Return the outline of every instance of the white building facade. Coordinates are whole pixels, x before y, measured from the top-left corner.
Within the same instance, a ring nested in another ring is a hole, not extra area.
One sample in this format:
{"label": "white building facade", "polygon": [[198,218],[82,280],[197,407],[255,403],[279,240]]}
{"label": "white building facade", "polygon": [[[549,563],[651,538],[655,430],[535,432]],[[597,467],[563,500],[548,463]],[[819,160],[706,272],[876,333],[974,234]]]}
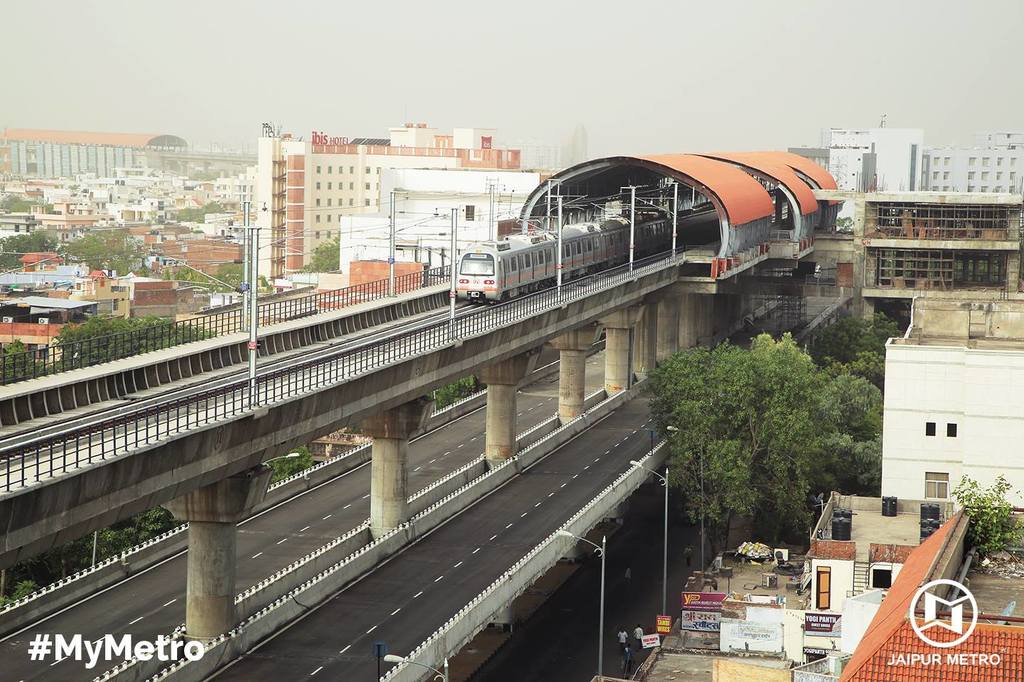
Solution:
{"label": "white building facade", "polygon": [[949,500],[962,477],[967,476],[988,487],[1001,474],[1013,487],[1008,499],[1016,506],[1024,506],[1024,460],[1018,455],[1024,439],[1024,348],[1024,306],[1018,301],[978,304],[919,300],[914,301],[914,324],[906,338],[890,340],[887,346],[884,409],[882,495],[904,499]]}
{"label": "white building facade", "polygon": [[927,149],[923,159],[921,185],[922,189],[937,191],[1020,193],[1024,190],[1024,132],[992,132],[976,133],[974,146],[947,146]]}
{"label": "white building facade", "polygon": [[924,131],[920,129],[887,128],[849,129],[832,128],[822,131],[822,146],[828,149],[829,159],[828,169],[835,178],[839,189],[854,191],[913,191],[919,188],[918,178],[921,172],[924,147]]}

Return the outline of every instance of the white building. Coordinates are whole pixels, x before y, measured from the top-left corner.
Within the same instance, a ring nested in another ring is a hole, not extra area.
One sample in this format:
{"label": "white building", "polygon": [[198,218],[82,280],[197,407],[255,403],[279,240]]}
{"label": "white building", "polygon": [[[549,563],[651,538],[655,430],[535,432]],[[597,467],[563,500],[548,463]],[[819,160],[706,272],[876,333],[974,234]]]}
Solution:
{"label": "white building", "polygon": [[[540,173],[519,171],[490,171],[463,169],[390,169],[381,174],[381,209],[379,213],[341,216],[341,269],[347,272],[347,264],[354,260],[386,260],[390,252],[388,216],[390,195],[394,190],[396,205],[396,260],[422,262],[434,267],[449,263],[451,211],[456,208],[457,214],[459,252],[468,244],[493,238],[497,234],[498,224],[517,219],[527,196],[540,182]],[[491,211],[492,187],[494,207],[493,220]]]}
{"label": "white building", "polygon": [[1014,488],[1009,500],[1018,507],[1024,504],[1024,461],[1019,456],[1024,427],[1024,303],[1013,301],[977,303],[915,299],[912,326],[905,338],[891,340],[887,346],[883,444],[882,496],[934,500],[950,499],[962,476],[968,476],[986,486],[1003,474]]}
{"label": "white building", "polygon": [[878,128],[862,129],[847,129],[833,128],[822,131],[822,146],[829,151],[829,170],[835,178],[839,189],[857,191],[913,191],[918,189],[918,178],[921,171],[924,133],[922,129]]}
{"label": "white building", "polygon": [[926,150],[922,165],[921,187],[928,190],[974,192],[1006,192],[1019,193],[1024,191],[1024,132],[984,132],[975,134],[975,144],[971,146],[951,146],[930,148]]}
{"label": "white building", "polygon": [[411,124],[389,129],[389,138],[357,138],[337,137],[315,130],[307,141],[286,135],[276,136],[269,130],[258,142],[258,160],[256,178],[257,224],[261,229],[261,271],[275,278],[301,269],[318,246],[337,237],[343,216],[380,212],[382,208],[381,176],[385,170],[404,168],[467,168],[491,170],[519,170],[520,150],[497,148],[493,129],[457,128],[450,134],[441,134],[423,124]]}

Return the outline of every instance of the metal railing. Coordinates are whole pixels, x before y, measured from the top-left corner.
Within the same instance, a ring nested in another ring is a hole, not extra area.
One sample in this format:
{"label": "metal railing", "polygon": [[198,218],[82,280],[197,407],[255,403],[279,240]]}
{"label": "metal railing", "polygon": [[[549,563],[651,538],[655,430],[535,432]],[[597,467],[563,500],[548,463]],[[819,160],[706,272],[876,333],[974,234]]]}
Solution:
{"label": "metal railing", "polygon": [[0,491],[8,492],[97,461],[101,461],[216,422],[240,416],[256,409],[338,384],[390,365],[440,349],[464,339],[481,335],[680,263],[681,255],[660,254],[634,263],[632,268],[627,264],[564,284],[560,290],[554,288],[449,320],[431,322],[379,339],[363,342],[262,374],[256,380],[255,405],[251,405],[248,381],[243,379],[97,421],[54,435],[18,438],[17,442],[0,450],[0,470],[4,475]]}
{"label": "metal railing", "polygon": [[[243,331],[243,307],[238,306],[227,310],[181,321],[162,320],[140,328],[77,341],[58,342],[38,349],[4,354],[0,358],[0,386],[100,364],[178,345]],[[259,306],[259,324],[264,326],[297,319],[387,297],[389,280],[383,279],[334,290],[268,302]],[[395,277],[395,295],[448,281],[448,265]]]}

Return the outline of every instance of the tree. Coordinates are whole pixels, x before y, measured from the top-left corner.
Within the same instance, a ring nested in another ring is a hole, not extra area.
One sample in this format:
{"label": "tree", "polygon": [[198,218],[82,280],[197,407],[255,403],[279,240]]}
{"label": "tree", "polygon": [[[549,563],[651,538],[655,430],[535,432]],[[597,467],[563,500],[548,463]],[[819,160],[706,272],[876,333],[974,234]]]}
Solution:
{"label": "tree", "polygon": [[5,195],[0,201],[0,212],[9,213],[25,213],[30,212],[33,206],[39,205],[39,202],[23,198],[13,195]]}
{"label": "tree", "polygon": [[91,233],[63,245],[64,253],[72,260],[86,263],[90,269],[113,270],[122,275],[142,266],[146,253],[143,244],[130,235],[126,230],[111,230]]}
{"label": "tree", "polygon": [[46,233],[38,230],[28,233],[15,235],[0,240],[0,267],[7,269],[20,268],[22,255],[35,252],[52,252],[57,250],[57,242]]}
{"label": "tree", "polygon": [[226,208],[218,202],[210,202],[199,208],[193,208],[179,209],[176,214],[176,219],[180,222],[205,222],[205,216],[210,213],[222,213],[227,212]]}
{"label": "tree", "polygon": [[1013,488],[1003,476],[999,475],[993,484],[987,488],[982,488],[978,482],[966,476],[962,477],[953,494],[958,503],[970,520],[967,535],[968,544],[977,548],[982,555],[989,555],[1002,550],[1020,541],[1022,534],[1020,525],[1013,516],[1013,506],[1005,496]]}
{"label": "tree", "polygon": [[291,451],[300,455],[297,457],[284,457],[270,461],[268,465],[273,469],[273,474],[271,479],[271,483],[279,481],[302,471],[314,465],[312,456],[307,447],[301,446]]}
{"label": "tree", "polygon": [[812,489],[836,489],[848,492],[877,492],[881,467],[880,433],[882,401],[880,391],[863,378],[846,375],[832,377],[817,367],[787,334],[779,342],[764,334],[755,339],[750,350],[726,344],[713,349],[695,348],[674,355],[651,374],[651,413],[658,428],[669,435],[671,483],[682,492],[688,517],[695,522],[703,515],[714,551],[720,548],[734,517],[753,517],[757,531],[772,542],[804,527],[809,511],[804,502]]}
{"label": "tree", "polygon": [[441,387],[434,391],[435,409],[442,409],[454,403],[463,398],[467,397],[480,390],[481,385],[475,376],[468,376]]}
{"label": "tree", "polygon": [[340,270],[340,254],[339,252],[340,244],[338,239],[334,239],[319,245],[314,251],[310,263],[303,267],[303,271],[308,272],[332,272]]}
{"label": "tree", "polygon": [[[134,318],[101,317],[95,316],[80,324],[64,326],[53,344],[62,350],[61,359],[65,369],[89,366],[193,341],[209,338],[211,333],[196,325],[175,325],[172,320],[153,316]],[[110,338],[116,334],[116,339]]]}
{"label": "tree", "polygon": [[884,372],[885,345],[888,339],[899,335],[899,329],[896,322],[881,313],[876,313],[870,321],[855,317],[846,317],[825,329],[814,337],[810,346],[811,354],[817,364],[834,376],[845,373],[866,378],[880,388],[883,386]]}

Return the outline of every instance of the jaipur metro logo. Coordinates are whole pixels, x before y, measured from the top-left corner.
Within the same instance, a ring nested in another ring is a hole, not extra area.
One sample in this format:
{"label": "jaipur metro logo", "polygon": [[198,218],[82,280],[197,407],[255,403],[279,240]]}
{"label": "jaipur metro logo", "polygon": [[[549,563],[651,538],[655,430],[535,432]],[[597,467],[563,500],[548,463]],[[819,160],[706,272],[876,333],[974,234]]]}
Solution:
{"label": "jaipur metro logo", "polygon": [[[922,641],[936,648],[952,648],[967,640],[973,632],[977,624],[978,616],[978,606],[973,594],[964,586],[956,581],[945,579],[938,579],[925,584],[917,590],[909,606],[909,618],[914,631]],[[951,631],[961,636],[950,641],[937,641],[929,637],[925,632],[936,628]],[[948,600],[935,594],[942,587],[954,588],[951,594],[961,596]],[[967,602],[971,605],[969,623],[965,623],[964,607]],[[944,611],[948,610],[948,615],[944,613],[940,616],[940,608]],[[923,617],[918,617],[918,610],[923,611]]]}

